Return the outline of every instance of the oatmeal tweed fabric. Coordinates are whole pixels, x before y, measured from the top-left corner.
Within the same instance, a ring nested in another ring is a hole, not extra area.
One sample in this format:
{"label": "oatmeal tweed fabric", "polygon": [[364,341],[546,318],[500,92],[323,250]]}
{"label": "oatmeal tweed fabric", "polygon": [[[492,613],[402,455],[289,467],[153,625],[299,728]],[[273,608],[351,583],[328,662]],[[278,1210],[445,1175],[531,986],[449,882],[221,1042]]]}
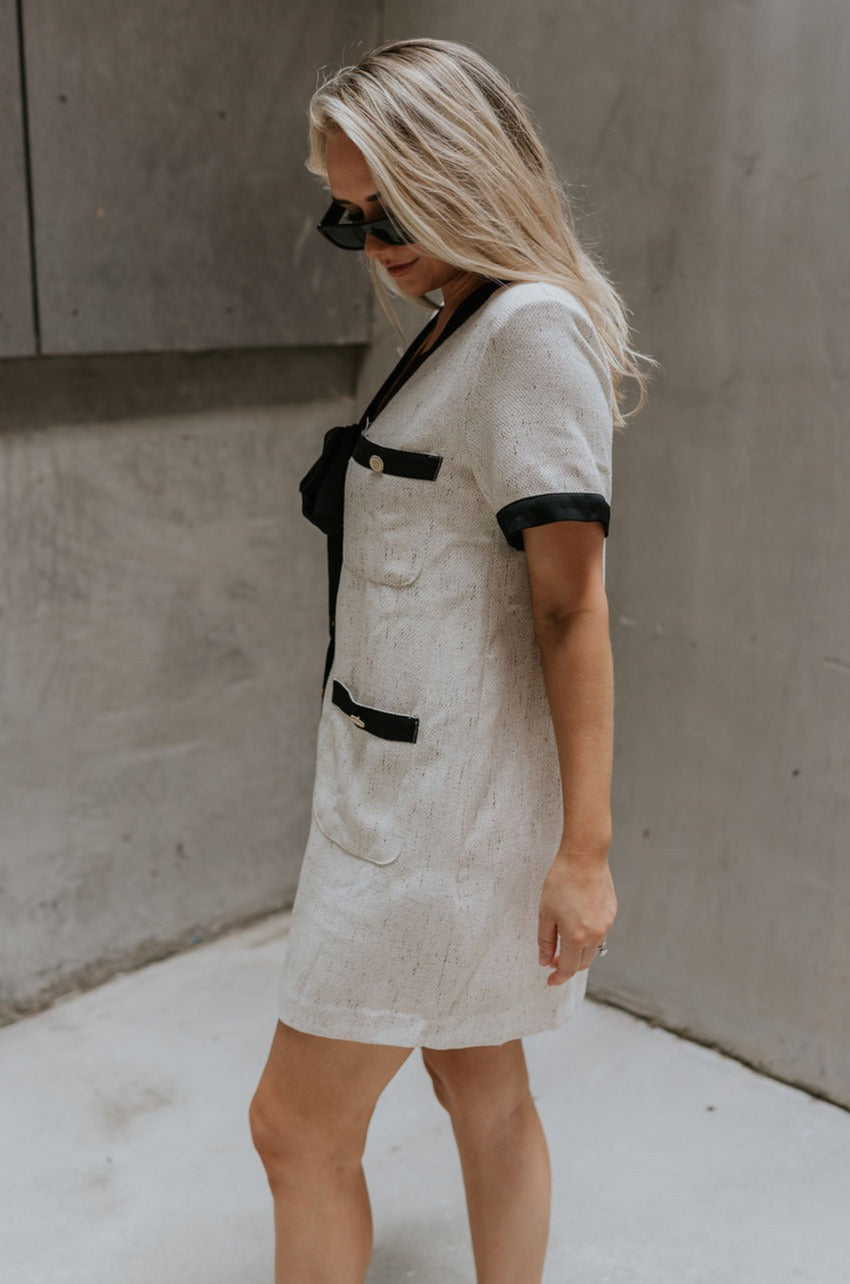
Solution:
{"label": "oatmeal tweed fabric", "polygon": [[[534,632],[521,528],[565,516],[606,522],[611,488],[611,385],[599,338],[584,307],[567,290],[545,283],[518,283],[497,290],[411,375],[363,432],[361,448],[346,466],[343,565],[336,608],[336,650],[321,706],[311,824],[295,899],[279,997],[280,1018],[305,1032],[373,1043],[444,1048],[498,1043],[561,1025],[584,997],[588,973],[582,970],[562,986],[547,987],[548,970],[537,962],[537,918],[542,881],[560,842],[563,817],[557,750]],[[408,739],[393,739],[369,717],[371,709],[403,716]],[[346,708],[332,698],[342,690]]]}

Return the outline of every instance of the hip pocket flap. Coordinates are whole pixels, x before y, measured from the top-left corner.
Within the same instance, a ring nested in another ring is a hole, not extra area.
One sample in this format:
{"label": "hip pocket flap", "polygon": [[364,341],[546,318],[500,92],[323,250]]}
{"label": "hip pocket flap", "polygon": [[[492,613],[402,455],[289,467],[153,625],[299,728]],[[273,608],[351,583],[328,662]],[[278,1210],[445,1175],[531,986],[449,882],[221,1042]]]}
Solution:
{"label": "hip pocket flap", "polygon": [[382,739],[405,741],[412,743],[417,739],[419,719],[414,716],[398,714],[361,704],[355,701],[346,687],[334,678],[332,685],[332,702],[351,718],[355,725]]}

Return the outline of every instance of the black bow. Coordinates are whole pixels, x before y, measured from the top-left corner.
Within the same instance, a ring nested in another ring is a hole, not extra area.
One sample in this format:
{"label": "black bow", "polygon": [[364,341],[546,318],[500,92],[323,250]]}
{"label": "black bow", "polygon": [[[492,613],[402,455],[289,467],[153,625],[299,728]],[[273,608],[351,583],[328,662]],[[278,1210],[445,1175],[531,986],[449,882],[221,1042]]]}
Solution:
{"label": "black bow", "polygon": [[322,696],[333,661],[335,632],[335,608],[342,563],[343,518],[345,477],[348,463],[362,429],[363,420],[355,424],[331,427],[325,434],[321,454],[299,483],[303,515],[327,536],[329,632],[330,636],[322,684]]}
{"label": "black bow", "polygon": [[327,535],[341,530],[343,517],[344,482],[347,465],[361,431],[361,422],[349,425],[332,427],[325,434],[321,454],[299,483],[299,489],[302,496],[302,511],[305,517]]}

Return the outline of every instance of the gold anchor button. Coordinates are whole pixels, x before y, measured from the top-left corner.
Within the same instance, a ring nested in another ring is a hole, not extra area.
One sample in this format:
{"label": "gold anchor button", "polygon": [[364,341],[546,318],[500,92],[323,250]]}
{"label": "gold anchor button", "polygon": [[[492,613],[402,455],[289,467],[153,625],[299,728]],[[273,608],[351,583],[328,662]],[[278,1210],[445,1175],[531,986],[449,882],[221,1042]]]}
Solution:
{"label": "gold anchor button", "polygon": [[369,459],[369,466],[376,472],[382,472],[384,468],[384,461],[378,454],[372,454]]}

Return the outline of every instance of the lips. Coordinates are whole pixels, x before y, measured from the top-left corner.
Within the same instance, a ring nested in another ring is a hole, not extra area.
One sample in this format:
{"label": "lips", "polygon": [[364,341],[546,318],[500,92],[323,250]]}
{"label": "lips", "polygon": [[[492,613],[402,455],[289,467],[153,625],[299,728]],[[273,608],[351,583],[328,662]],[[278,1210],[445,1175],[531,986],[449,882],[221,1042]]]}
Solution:
{"label": "lips", "polygon": [[418,260],[414,259],[406,262],[402,264],[386,265],[385,266],[388,272],[392,274],[398,274],[414,264]]}

